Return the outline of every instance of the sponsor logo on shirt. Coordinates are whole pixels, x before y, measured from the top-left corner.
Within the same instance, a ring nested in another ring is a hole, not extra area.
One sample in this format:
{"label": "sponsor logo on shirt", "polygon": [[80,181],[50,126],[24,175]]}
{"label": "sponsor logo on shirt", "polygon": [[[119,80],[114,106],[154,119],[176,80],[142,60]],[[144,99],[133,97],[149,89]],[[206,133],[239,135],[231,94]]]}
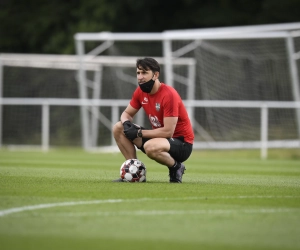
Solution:
{"label": "sponsor logo on shirt", "polygon": [[154,127],[161,127],[161,125],[157,117],[155,116],[151,116],[153,115],[149,114],[149,119],[151,123],[153,126]]}
{"label": "sponsor logo on shirt", "polygon": [[144,97],[144,101],[143,99],[142,104],[148,104],[148,98],[146,97]]}

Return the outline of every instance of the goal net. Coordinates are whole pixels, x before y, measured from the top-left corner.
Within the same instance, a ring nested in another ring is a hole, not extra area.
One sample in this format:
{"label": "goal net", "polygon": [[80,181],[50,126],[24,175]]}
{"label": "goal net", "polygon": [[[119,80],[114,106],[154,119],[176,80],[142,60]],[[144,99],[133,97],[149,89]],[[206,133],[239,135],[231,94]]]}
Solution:
{"label": "goal net", "polygon": [[[258,101],[262,102],[271,101],[295,101],[294,91],[290,71],[290,67],[287,48],[285,39],[279,39],[224,40],[215,41],[203,40],[193,52],[197,62],[196,99],[202,100]],[[226,108],[221,107],[217,108],[209,107],[199,108],[195,112],[195,120],[205,129],[213,141],[259,141],[261,136],[261,110],[257,108],[236,108],[232,107]],[[270,141],[279,140],[297,140],[299,136],[297,110],[293,109],[283,109],[282,107],[269,109],[268,120],[268,138]]]}
{"label": "goal net", "polygon": [[[217,30],[191,30],[167,32],[161,38],[163,45],[163,55],[166,63],[162,80],[175,87],[187,105],[196,136],[194,148],[256,148],[267,142],[267,147],[300,147],[300,114],[299,103],[300,99],[299,84],[299,58],[300,42],[299,37],[300,23],[289,26],[285,25],[263,26]],[[130,55],[136,51],[126,50],[126,43],[131,37],[127,34],[112,34],[108,35],[90,34],[79,34],[76,40],[84,43],[99,39],[104,42],[118,40],[110,48],[113,53]],[[177,67],[173,64],[179,59],[190,58],[195,60],[195,68],[190,67]],[[136,44],[137,37],[133,35],[129,43]],[[145,51],[147,56],[149,45],[138,51]],[[127,42],[129,48],[133,48]]]}
{"label": "goal net", "polygon": [[[81,86],[78,72],[79,62],[77,57],[73,55],[36,55],[4,54],[0,55],[2,77],[0,82],[2,86],[0,113],[2,117],[0,127],[1,144],[9,147],[30,146],[40,146],[43,142],[43,138],[47,138],[45,147],[54,146],[82,146],[85,138],[83,136],[84,130],[82,120],[82,108],[86,109],[86,116],[88,131],[88,149],[113,145],[112,126],[119,118],[121,113],[127,105],[137,85],[135,64],[138,56],[115,56],[113,52],[110,56],[86,56],[84,61],[85,79],[84,88],[85,92],[84,101],[92,101],[86,104],[82,103]],[[182,58],[175,63],[175,68],[183,68],[193,65],[194,59],[188,59]],[[140,111],[135,121],[147,127],[148,121]],[[164,69],[164,62],[162,57],[156,57],[162,67],[162,78]],[[45,115],[44,106],[49,110]]]}
{"label": "goal net", "polygon": [[[12,100],[11,105],[6,105],[5,100],[2,108],[1,133],[1,141],[3,145],[10,146],[40,146],[42,138],[42,103],[50,98],[73,98],[78,99],[78,90],[76,78],[77,68],[74,63],[65,56],[58,56],[7,54],[1,54],[0,59],[2,67],[2,98]],[[80,125],[80,114],[78,106],[63,106],[51,105],[49,121],[50,144],[54,146],[77,146],[81,145],[81,140],[80,136],[81,132]],[[35,104],[31,103],[35,100]]]}

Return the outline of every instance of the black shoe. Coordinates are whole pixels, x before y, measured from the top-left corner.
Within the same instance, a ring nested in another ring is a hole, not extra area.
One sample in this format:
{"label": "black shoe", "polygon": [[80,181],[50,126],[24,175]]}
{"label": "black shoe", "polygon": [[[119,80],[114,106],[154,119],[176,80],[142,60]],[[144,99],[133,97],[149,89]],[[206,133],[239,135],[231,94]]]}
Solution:
{"label": "black shoe", "polygon": [[119,178],[112,181],[113,182],[124,182],[122,178]]}
{"label": "black shoe", "polygon": [[182,175],[183,175],[186,168],[185,167],[182,163],[180,163],[180,167],[176,170],[176,169],[174,170],[173,168],[169,168],[169,172],[170,180],[171,183],[182,183]]}

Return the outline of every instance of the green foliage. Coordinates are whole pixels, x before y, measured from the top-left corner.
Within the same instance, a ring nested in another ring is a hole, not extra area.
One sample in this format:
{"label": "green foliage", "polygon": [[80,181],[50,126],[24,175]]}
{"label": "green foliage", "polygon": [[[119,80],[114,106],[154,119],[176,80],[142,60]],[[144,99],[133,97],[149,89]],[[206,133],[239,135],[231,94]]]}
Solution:
{"label": "green foliage", "polygon": [[35,0],[21,1],[0,1],[0,53],[6,52],[65,54],[75,53],[73,35],[78,32],[99,32],[103,31],[122,32],[160,32],[164,30],[244,25],[273,23],[296,22],[300,20],[299,14],[300,2],[296,0],[283,1],[273,0],[252,1],[248,0],[224,0],[220,1],[194,0],[175,0],[171,2],[158,0],[147,1],[125,0],[86,0],[60,1],[56,0],[48,1],[39,1]]}

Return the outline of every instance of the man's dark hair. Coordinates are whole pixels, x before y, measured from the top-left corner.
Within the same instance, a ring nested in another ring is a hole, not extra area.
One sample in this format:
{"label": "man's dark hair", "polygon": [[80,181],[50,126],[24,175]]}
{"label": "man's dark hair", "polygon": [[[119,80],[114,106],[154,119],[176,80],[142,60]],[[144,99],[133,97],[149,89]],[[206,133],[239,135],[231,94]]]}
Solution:
{"label": "man's dark hair", "polygon": [[141,59],[137,59],[136,66],[138,69],[149,70],[153,71],[154,72],[160,72],[160,66],[159,64],[155,59],[146,57],[146,58]]}

